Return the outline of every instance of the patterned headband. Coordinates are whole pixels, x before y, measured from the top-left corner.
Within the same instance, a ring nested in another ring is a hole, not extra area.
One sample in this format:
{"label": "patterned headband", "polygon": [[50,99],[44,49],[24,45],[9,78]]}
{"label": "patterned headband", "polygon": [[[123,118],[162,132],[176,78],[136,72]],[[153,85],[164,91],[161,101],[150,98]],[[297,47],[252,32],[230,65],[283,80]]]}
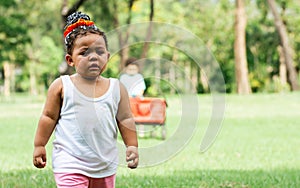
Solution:
{"label": "patterned headband", "polygon": [[64,36],[65,38],[75,29],[79,27],[84,29],[88,26],[92,26],[96,27],[93,21],[91,21],[83,19],[79,19],[78,21],[70,25],[66,28],[64,32]]}

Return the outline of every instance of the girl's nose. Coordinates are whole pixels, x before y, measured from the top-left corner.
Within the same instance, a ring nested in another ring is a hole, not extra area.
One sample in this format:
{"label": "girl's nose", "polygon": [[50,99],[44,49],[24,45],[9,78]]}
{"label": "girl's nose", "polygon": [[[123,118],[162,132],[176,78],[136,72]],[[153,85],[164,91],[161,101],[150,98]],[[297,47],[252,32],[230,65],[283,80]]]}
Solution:
{"label": "girl's nose", "polygon": [[89,55],[89,61],[97,61],[98,57],[97,59],[97,55],[96,52],[91,52]]}

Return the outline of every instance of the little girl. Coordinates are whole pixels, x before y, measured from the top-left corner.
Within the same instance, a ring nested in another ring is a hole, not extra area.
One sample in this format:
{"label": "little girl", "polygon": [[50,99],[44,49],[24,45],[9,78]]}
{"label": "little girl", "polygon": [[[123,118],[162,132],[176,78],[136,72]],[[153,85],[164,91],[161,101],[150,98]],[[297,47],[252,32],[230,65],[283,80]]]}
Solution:
{"label": "little girl", "polygon": [[76,73],[70,76],[62,76],[54,81],[49,88],[45,106],[39,121],[34,142],[33,164],[38,168],[44,168],[46,164],[46,152],[45,147],[52,133],[55,128],[55,139],[53,142],[53,154],[52,158],[53,168],[56,183],[58,187],[86,188],[99,187],[115,187],[115,177],[118,165],[117,136],[119,130],[127,148],[126,153],[126,158],[129,168],[136,168],[138,164],[138,144],[134,120],[131,113],[127,91],[123,85],[116,79],[102,77],[101,74],[104,70],[106,66],[110,55],[108,51],[106,37],[104,33],[95,26],[94,22],[90,21],[89,16],[80,12],[76,12],[68,17],[64,33],[65,41],[67,52],[65,59],[69,65],[75,67]]}

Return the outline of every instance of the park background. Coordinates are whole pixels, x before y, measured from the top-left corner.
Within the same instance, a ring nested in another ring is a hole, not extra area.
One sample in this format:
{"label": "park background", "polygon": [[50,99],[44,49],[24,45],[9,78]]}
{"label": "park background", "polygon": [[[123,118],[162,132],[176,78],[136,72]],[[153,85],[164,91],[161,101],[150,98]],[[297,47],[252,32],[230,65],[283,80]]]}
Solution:
{"label": "park background", "polygon": [[[70,74],[73,70],[65,66],[62,32],[66,16],[76,10],[88,13],[98,26],[106,32],[113,31],[122,26],[143,23],[149,24],[148,31],[144,33],[145,41],[154,35],[151,31],[151,21],[174,25],[191,32],[200,39],[219,65],[226,85],[220,87],[218,92],[222,93],[226,92],[226,109],[221,131],[212,146],[204,153],[199,152],[200,142],[211,117],[212,99],[209,85],[214,79],[214,75],[206,77],[210,73],[204,72],[190,56],[173,47],[145,42],[126,47],[127,37],[132,35],[130,30],[120,33],[118,37],[120,51],[111,58],[104,76],[119,77],[127,57],[135,56],[141,59],[142,74],[155,76],[146,76],[147,89],[146,96],[164,96],[168,101],[167,125],[169,138],[176,131],[180,117],[180,96],[186,94],[197,95],[200,104],[198,125],[192,138],[180,152],[160,165],[129,171],[125,168],[120,168],[117,181],[117,187],[300,187],[299,142],[300,95],[299,91],[300,43],[300,3],[296,0],[244,0],[211,0],[207,1],[189,0],[135,0],[120,1],[92,0],[54,0],[50,1],[16,0],[8,1],[0,0],[0,168],[0,187],[55,187],[51,171],[51,156],[48,152],[48,167],[44,170],[34,169],[31,163],[33,137],[49,84],[61,74]],[[140,138],[140,145],[145,147],[165,142],[158,138]],[[168,40],[175,41],[182,36],[171,35]],[[50,152],[51,144],[47,144]]]}

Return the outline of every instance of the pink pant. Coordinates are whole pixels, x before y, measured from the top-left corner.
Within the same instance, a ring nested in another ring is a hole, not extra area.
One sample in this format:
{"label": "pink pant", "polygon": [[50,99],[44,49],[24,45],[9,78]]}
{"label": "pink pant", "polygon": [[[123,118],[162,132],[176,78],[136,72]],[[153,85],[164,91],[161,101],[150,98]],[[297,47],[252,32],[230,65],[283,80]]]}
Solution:
{"label": "pink pant", "polygon": [[56,184],[58,188],[114,188],[115,186],[115,175],[109,176],[110,177],[98,178],[92,178],[79,174],[74,174],[58,173],[54,173]]}

